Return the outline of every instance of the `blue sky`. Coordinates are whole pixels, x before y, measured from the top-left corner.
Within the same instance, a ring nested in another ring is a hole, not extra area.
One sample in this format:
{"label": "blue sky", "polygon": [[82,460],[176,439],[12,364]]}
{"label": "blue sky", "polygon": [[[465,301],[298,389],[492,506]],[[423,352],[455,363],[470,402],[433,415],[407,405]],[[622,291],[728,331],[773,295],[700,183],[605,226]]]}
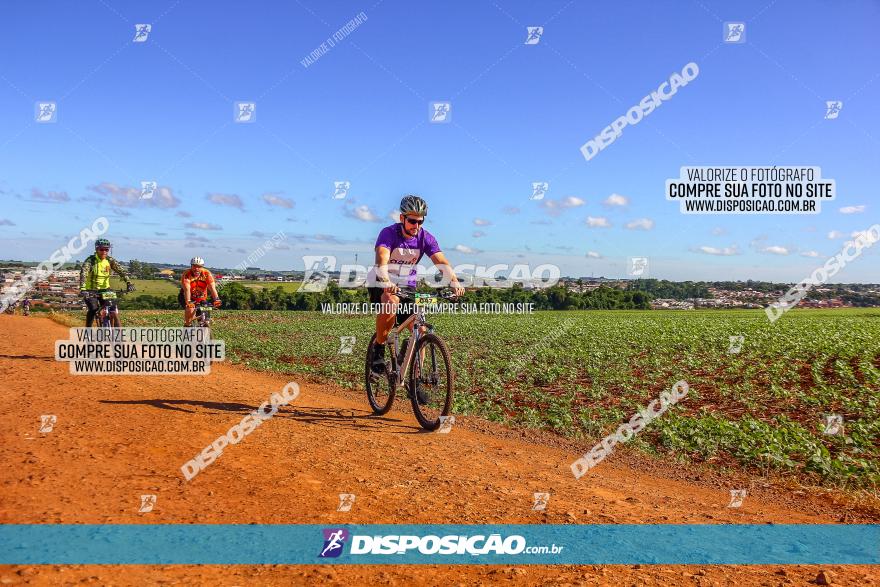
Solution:
{"label": "blue sky", "polygon": [[[800,280],[840,249],[852,233],[878,222],[877,174],[880,169],[880,66],[877,59],[880,3],[865,1],[647,2],[452,2],[431,5],[399,1],[253,3],[172,1],[98,2],[5,2],[0,35],[0,179],[0,258],[43,259],[99,215],[108,217],[116,257],[181,263],[198,253],[215,266],[236,266],[268,236],[284,230],[286,248],[270,252],[258,264],[271,269],[302,269],[302,255],[336,255],[342,263],[371,259],[373,240],[404,193],[420,193],[431,204],[427,225],[454,263],[557,263],[564,274],[624,276],[627,257],[648,256],[650,276],[673,279],[749,279]],[[816,216],[683,216],[664,196],[664,183],[686,165],[816,165],[837,184],[838,196]],[[589,162],[578,148],[692,60],[700,66],[699,76]],[[837,275],[836,281],[880,282],[880,254],[872,248]],[[307,68],[300,61],[361,11],[367,19]],[[724,21],[746,21],[746,43],[722,44]],[[429,101],[451,101],[452,123],[429,124]],[[256,102],[256,121],[249,125],[232,122],[235,101]],[[35,123],[34,103],[56,101],[57,123]],[[138,200],[141,180],[157,180],[161,191],[152,201]],[[533,181],[548,181],[551,187],[543,202],[530,200]],[[839,118],[825,121],[825,100],[844,101]],[[525,45],[527,25],[545,27],[539,44]],[[132,43],[137,23],[153,25],[146,43]],[[352,182],[346,199],[333,199],[334,180]]]}

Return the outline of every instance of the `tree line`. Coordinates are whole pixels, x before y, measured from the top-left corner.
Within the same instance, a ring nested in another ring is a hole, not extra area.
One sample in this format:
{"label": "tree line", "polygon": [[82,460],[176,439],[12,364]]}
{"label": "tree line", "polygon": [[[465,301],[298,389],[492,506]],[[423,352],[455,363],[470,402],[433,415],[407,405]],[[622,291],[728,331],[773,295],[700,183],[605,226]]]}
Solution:
{"label": "tree line", "polygon": [[[648,309],[652,297],[644,291],[629,291],[604,286],[582,293],[569,291],[561,285],[539,290],[526,290],[520,284],[509,289],[483,288],[466,292],[460,301],[464,303],[532,303],[535,310],[616,309]],[[310,311],[320,310],[324,304],[347,303],[368,303],[368,294],[365,288],[343,289],[331,281],[324,292],[290,292],[279,286],[272,288],[249,288],[233,282],[221,285],[219,292],[224,308],[236,310],[277,310]],[[120,302],[120,309],[179,309],[177,295],[160,296],[152,295],[142,295],[137,297],[123,298]]]}

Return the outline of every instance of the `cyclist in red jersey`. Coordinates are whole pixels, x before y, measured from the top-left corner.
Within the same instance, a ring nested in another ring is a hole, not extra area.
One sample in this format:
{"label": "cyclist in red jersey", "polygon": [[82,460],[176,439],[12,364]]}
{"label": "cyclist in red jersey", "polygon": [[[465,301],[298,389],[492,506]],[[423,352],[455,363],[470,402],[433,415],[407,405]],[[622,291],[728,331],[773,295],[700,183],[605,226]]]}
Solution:
{"label": "cyclist in red jersey", "polygon": [[218,307],[222,304],[216,288],[215,280],[211,272],[204,267],[204,260],[199,257],[193,257],[190,262],[191,268],[183,273],[181,280],[181,301],[185,307],[185,315],[184,326],[189,327],[194,319],[196,311],[196,304],[206,301],[208,289],[214,301],[213,306]]}

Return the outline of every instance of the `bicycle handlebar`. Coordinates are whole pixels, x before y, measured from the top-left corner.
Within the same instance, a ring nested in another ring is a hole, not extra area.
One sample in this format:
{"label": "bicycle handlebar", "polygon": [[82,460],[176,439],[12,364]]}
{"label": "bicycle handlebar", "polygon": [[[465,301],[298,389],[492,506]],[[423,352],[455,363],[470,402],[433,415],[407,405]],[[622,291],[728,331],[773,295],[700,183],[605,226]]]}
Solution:
{"label": "bicycle handlebar", "polygon": [[127,294],[127,290],[81,290],[81,293],[86,293],[85,297],[100,297],[101,293],[112,292],[119,296],[123,296]]}

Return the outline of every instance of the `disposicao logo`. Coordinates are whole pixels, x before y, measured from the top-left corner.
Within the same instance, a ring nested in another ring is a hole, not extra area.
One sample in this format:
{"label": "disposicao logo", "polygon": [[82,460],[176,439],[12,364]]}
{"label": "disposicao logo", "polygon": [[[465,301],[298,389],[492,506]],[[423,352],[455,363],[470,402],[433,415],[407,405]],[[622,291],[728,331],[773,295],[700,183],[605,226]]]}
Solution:
{"label": "disposicao logo", "polygon": [[318,554],[320,558],[335,558],[340,556],[343,551],[345,542],[349,536],[348,530],[335,528],[322,530],[324,538],[322,551]]}

